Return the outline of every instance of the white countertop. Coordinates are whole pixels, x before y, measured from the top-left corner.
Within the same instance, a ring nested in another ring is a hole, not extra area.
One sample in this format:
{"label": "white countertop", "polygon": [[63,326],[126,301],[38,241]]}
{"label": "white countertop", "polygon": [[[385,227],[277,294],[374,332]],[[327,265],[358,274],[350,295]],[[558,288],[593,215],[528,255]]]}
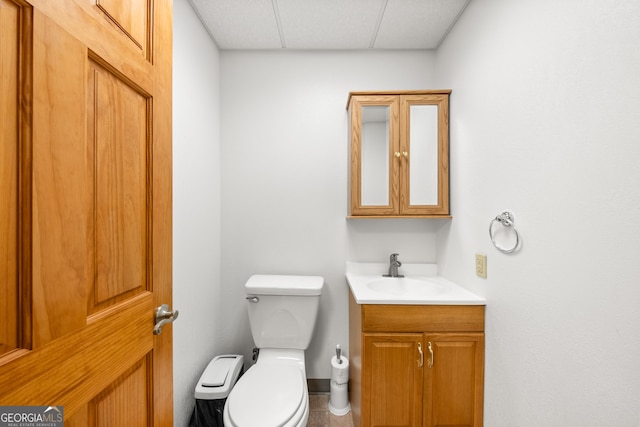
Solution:
{"label": "white countertop", "polygon": [[421,305],[486,305],[485,299],[446,279],[437,275],[437,264],[402,264],[398,272],[404,275],[404,278],[385,278],[381,275],[388,273],[388,264],[382,263],[363,263],[347,262],[346,269],[346,278],[355,300],[358,304],[398,304]]}

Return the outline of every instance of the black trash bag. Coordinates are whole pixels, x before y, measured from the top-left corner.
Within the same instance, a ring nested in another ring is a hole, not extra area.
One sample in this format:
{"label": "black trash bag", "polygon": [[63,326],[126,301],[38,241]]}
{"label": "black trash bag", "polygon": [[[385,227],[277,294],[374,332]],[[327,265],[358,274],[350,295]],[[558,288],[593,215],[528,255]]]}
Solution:
{"label": "black trash bag", "polygon": [[189,427],[224,427],[223,418],[223,412],[226,399],[221,399],[207,400],[197,399],[195,405],[189,424]]}

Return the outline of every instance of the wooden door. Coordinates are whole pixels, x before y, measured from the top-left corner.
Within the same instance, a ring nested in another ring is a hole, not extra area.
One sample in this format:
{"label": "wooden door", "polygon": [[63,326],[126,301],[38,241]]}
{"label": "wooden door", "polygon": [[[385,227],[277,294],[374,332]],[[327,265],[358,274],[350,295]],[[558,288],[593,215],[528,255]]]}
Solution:
{"label": "wooden door", "polygon": [[171,79],[172,39],[171,0],[0,0],[0,234],[0,405],[63,406],[66,426],[172,426],[172,327],[165,327],[161,335],[153,335],[155,306],[171,302]]}
{"label": "wooden door", "polygon": [[423,334],[398,334],[364,334],[363,339],[362,418],[361,425],[373,427],[388,427],[392,426],[417,427],[422,425],[422,407],[423,379],[420,355],[418,347],[422,342]]}
{"label": "wooden door", "polygon": [[483,427],[483,392],[484,370],[484,333],[457,334],[452,332],[443,334],[430,334],[425,336],[425,344],[428,353],[424,356],[433,359],[432,367],[425,363],[424,427]]}

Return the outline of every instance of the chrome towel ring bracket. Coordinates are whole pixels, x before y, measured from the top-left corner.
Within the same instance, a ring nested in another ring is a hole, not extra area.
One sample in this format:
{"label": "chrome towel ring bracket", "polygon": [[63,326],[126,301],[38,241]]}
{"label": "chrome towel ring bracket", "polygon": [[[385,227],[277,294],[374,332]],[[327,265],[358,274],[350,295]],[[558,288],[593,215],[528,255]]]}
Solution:
{"label": "chrome towel ring bracket", "polygon": [[[520,237],[518,232],[514,224],[515,220],[515,216],[513,212],[509,211],[504,211],[499,215],[494,218],[490,223],[489,228],[489,234],[492,242],[495,247],[500,251],[504,253],[511,253],[515,251],[520,244]],[[498,243],[496,242],[494,234],[494,224],[497,223],[502,224],[506,228],[512,230],[515,235],[515,244],[511,248],[507,248],[503,247]]]}

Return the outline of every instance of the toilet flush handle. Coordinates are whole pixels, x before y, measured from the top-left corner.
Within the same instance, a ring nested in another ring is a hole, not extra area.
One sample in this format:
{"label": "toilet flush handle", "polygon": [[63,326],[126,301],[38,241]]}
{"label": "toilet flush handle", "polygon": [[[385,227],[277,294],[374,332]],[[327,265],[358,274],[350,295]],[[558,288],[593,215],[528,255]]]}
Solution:
{"label": "toilet flush handle", "polygon": [[246,299],[247,300],[252,303],[257,303],[259,302],[259,298],[256,296],[247,296]]}

